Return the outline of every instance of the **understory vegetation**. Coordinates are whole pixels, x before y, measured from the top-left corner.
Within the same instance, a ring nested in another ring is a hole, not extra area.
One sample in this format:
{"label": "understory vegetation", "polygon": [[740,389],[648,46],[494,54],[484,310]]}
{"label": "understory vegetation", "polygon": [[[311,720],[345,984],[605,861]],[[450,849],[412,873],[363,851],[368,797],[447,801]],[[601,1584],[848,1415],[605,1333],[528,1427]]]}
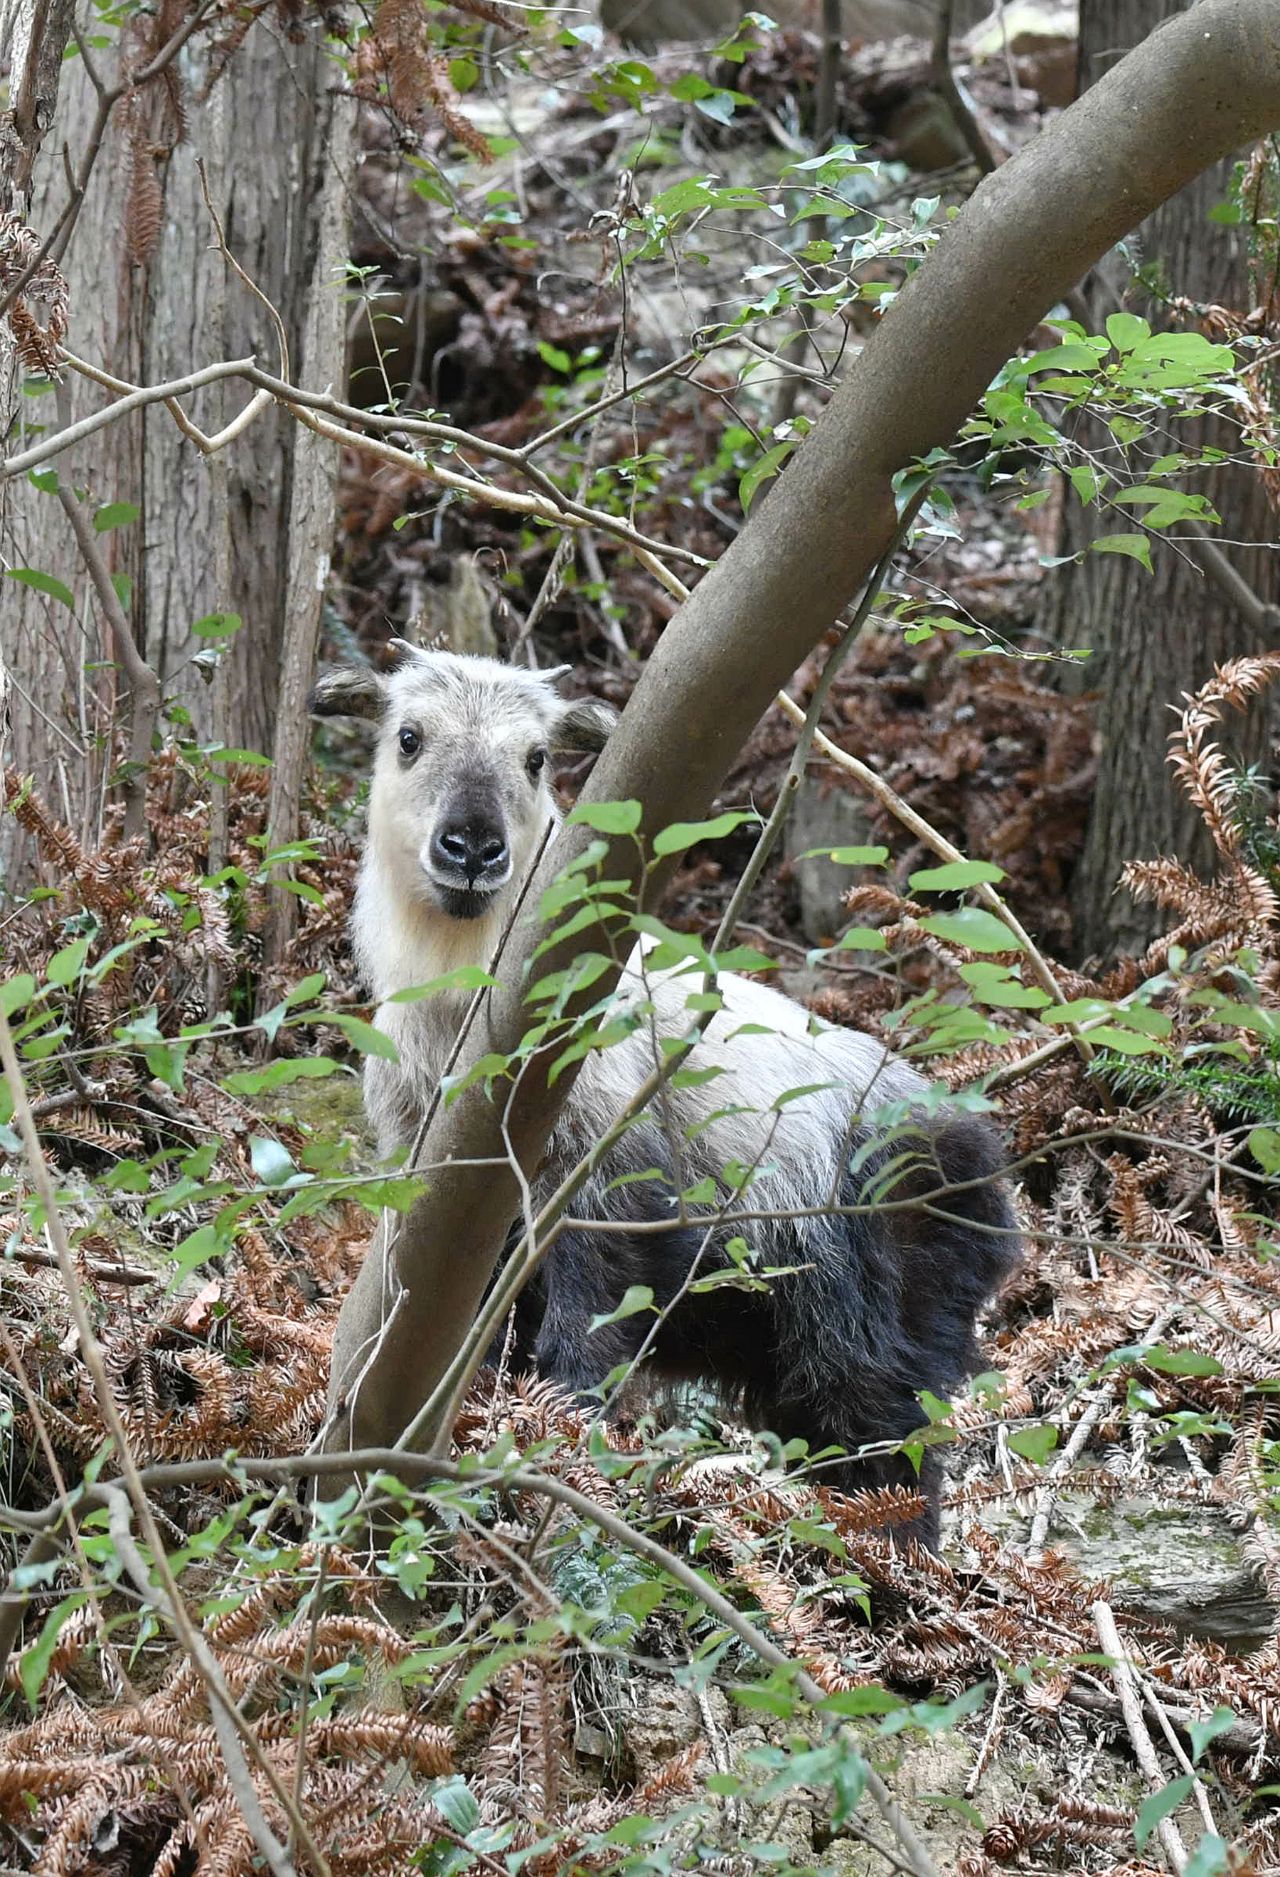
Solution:
{"label": "understory vegetation", "polygon": [[[1037,626],[1066,502],[1104,517],[1087,552],[1149,569],[1178,554],[1223,582],[1208,478],[1226,465],[1259,476],[1280,511],[1273,391],[1279,321],[1274,144],[1236,165],[1217,216],[1247,253],[1247,305],[1189,304],[1150,256],[1123,250],[1108,312],[1072,297],[1001,371],[958,439],[898,474],[899,535],[873,578],[752,734],[705,819],[640,840],[640,804],[583,799],[568,817],[596,837],[542,900],[573,967],[531,985],[522,1048],[482,1058],[441,1094],[486,1081],[501,1101],[540,1051],[569,1063],[645,1022],[647,1010],[585,998],[626,939],[688,978],[695,1029],[723,968],[761,974],[826,1021],[870,1030],[1004,1132],[1026,1252],[983,1323],[984,1369],[953,1402],[926,1397],[916,1449],[942,1448],[949,1478],[941,1555],[892,1538],[921,1508],[909,1490],[844,1495],[824,1483],[823,1454],[733,1425],[693,1388],[672,1398],[615,1375],[594,1406],[504,1364],[474,1377],[446,1454],[324,1452],[332,1333],[375,1230],[430,1192],[431,1168],[377,1160],[360,1108],[363,1059],[395,1055],[356,977],[346,938],[367,794],[365,730],[320,730],[291,827],[272,793],[281,751],[241,747],[161,679],[141,747],[139,672],[114,690],[129,577],[103,549],[141,525],[137,490],[85,491],[53,385],[78,373],[74,295],[0,248],[0,283],[29,394],[8,449],[32,501],[67,499],[93,522],[85,562],[4,571],[77,631],[78,742],[3,775],[10,885],[0,916],[0,1420],[4,1433],[0,1862],[53,1877],[669,1872],[1260,1874],[1280,1867],[1280,829],[1271,749],[1280,655],[1269,641],[1169,688],[1169,779],[1198,828],[1185,852],[1116,854],[1115,889],[1151,912],[1147,949],[1082,957],[1072,890],[1097,770],[1088,656]],[[930,118],[943,158],[912,148],[911,103],[938,106],[936,48],[854,42],[825,90],[820,36],[749,18],[712,48],[625,49],[589,20],[382,0],[362,22],[328,21],[331,76],[359,108],[354,233],[342,281],[352,364],[343,399],[246,367],[244,394],[328,429],[339,507],[319,634],[327,660],[382,665],[392,636],[576,670],[578,687],[622,708],[683,595],[772,498],[848,360],[926,259],[975,184],[974,135],[1004,158],[1054,114],[1073,41],[1056,10],[1018,45],[966,40],[960,112]],[[785,1285],[751,1256],[749,1166],[670,1198],[683,1219],[744,1219],[732,1267],[697,1284]],[[201,9],[211,84],[231,85],[250,31],[290,34],[306,8]],[[93,7],[91,57],[129,45],[135,77],[189,15]],[[259,623],[226,595],[194,626],[202,685],[221,685]],[[140,89],[128,92],[130,264],[158,239]],[[611,842],[675,869],[659,907],[618,890]],[[469,967],[420,994],[489,988]],[[557,776],[567,806],[585,781],[580,759]]]}

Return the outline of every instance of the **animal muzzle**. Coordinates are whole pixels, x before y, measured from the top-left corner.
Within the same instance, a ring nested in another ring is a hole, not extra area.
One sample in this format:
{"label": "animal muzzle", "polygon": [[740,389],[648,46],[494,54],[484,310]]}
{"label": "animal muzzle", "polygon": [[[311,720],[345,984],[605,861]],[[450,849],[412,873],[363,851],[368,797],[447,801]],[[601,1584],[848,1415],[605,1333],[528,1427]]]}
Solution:
{"label": "animal muzzle", "polygon": [[441,819],[428,843],[427,870],[442,899],[445,909],[456,916],[473,917],[481,910],[486,899],[506,882],[511,873],[511,857],[504,829],[490,818]]}

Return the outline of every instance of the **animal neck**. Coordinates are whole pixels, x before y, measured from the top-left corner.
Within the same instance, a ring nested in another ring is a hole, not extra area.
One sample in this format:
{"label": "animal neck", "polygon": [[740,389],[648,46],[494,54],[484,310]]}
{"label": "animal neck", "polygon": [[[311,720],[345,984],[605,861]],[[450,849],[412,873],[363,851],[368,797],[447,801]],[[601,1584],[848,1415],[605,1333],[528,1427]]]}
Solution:
{"label": "animal neck", "polygon": [[395,993],[425,984],[466,965],[486,966],[492,956],[506,916],[506,894],[498,894],[495,909],[474,920],[454,920],[424,897],[404,893],[368,864],[361,870],[353,916],[353,938],[359,966],[375,997],[381,1002]]}

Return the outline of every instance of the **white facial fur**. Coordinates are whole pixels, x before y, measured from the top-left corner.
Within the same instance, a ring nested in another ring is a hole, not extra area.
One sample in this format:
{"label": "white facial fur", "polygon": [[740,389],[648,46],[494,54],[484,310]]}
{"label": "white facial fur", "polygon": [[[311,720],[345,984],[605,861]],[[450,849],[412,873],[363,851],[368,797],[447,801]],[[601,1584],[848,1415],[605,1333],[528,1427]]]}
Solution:
{"label": "white facial fur", "polygon": [[[368,843],[353,920],[358,959],[378,998],[488,956],[543,834],[558,813],[548,783],[549,762],[533,777],[528,762],[536,751],[544,756],[556,742],[567,707],[546,678],[488,660],[436,653],[409,660],[387,680],[371,790]],[[451,802],[481,796],[500,818],[510,858],[505,871],[475,916],[463,918],[448,910],[448,884],[431,856],[432,835]],[[406,730],[420,738],[417,754],[407,758],[399,744]]]}

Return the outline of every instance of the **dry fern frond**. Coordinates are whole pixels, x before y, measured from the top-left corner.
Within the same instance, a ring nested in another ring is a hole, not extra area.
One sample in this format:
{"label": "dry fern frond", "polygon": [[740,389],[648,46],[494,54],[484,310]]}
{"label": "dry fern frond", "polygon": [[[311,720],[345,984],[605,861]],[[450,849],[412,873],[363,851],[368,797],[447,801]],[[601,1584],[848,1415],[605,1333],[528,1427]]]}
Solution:
{"label": "dry fern frond", "polygon": [[1222,752],[1208,738],[1228,709],[1245,710],[1256,697],[1280,677],[1280,651],[1235,658],[1216,668],[1214,677],[1193,694],[1187,695],[1178,728],[1172,733],[1169,760],[1191,801],[1197,806],[1221,854],[1229,860],[1239,855],[1240,835],[1230,811],[1236,785]]}
{"label": "dry fern frond", "polygon": [[[66,335],[69,316],[69,292],[65,278],[49,258],[40,259],[40,241],[32,229],[11,211],[0,212],[0,299],[15,295],[5,315],[18,360],[27,371],[53,378],[59,373],[58,349]],[[44,315],[39,320],[33,307]]]}
{"label": "dry fern frond", "polygon": [[[353,61],[353,88],[357,96],[374,102],[381,96],[402,125],[418,134],[433,113],[449,133],[483,162],[492,162],[493,153],[486,140],[465,115],[449,74],[447,57],[429,42],[427,17],[421,0],[379,0],[369,31],[358,46]],[[498,24],[511,25],[511,18],[489,0],[452,0],[459,10]]]}

